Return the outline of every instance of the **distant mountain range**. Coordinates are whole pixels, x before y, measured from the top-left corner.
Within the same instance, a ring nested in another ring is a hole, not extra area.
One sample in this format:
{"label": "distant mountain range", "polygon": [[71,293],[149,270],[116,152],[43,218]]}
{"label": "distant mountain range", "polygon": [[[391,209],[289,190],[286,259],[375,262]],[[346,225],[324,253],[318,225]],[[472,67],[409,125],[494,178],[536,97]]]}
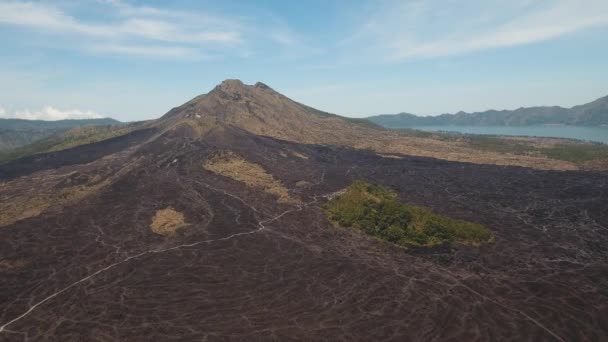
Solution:
{"label": "distant mountain range", "polygon": [[451,125],[474,126],[521,126],[551,124],[557,124],[581,126],[593,126],[608,125],[608,96],[607,96],[586,104],[567,108],[556,106],[544,106],[524,108],[513,110],[493,110],[471,113],[461,112],[454,114],[444,114],[436,116],[419,116],[407,113],[391,114],[386,114],[368,117],[367,119],[382,126],[390,128],[398,128],[416,126],[446,126]]}
{"label": "distant mountain range", "polygon": [[0,151],[5,151],[27,145],[44,138],[60,133],[64,132],[75,127],[113,125],[121,124],[121,122],[110,118],[101,118],[98,119],[62,120],[52,121],[36,120],[14,119],[0,119]]}
{"label": "distant mountain range", "polygon": [[74,119],[50,121],[40,120],[12,119],[6,119],[0,118],[0,130],[22,130],[35,129],[39,130],[56,129],[62,129],[78,127],[88,125],[109,125],[120,124],[120,121],[110,118],[88,119]]}

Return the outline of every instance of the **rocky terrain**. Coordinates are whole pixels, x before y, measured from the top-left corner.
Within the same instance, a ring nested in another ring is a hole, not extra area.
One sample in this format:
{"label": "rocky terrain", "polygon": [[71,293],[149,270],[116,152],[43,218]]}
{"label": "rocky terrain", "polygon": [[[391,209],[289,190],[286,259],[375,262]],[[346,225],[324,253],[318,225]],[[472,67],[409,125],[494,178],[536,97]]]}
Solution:
{"label": "rocky terrain", "polygon": [[[423,341],[434,340],[599,341],[608,339],[608,173],[564,170],[554,160],[538,157],[522,158],[494,153],[472,163],[458,161],[467,151],[444,142],[408,137],[318,111],[292,101],[264,85],[248,86],[229,80],[211,91],[124,135],[63,150],[29,156],[0,165],[0,341],[111,341],[290,340]],[[394,190],[402,201],[431,209],[436,213],[483,224],[494,233],[495,242],[477,247],[449,244],[427,248],[402,248],[371,238],[353,229],[333,227],[320,205],[356,180],[372,182]],[[437,159],[442,152],[453,161]]]}

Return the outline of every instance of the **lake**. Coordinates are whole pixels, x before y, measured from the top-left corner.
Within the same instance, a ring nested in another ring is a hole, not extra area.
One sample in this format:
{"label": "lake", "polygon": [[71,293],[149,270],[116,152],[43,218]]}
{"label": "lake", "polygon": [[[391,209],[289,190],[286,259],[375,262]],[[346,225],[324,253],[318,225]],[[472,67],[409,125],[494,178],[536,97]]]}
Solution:
{"label": "lake", "polygon": [[445,131],[474,134],[495,135],[524,136],[551,137],[568,138],[608,143],[608,127],[588,127],[560,125],[540,125],[536,126],[414,126],[409,128],[427,131]]}

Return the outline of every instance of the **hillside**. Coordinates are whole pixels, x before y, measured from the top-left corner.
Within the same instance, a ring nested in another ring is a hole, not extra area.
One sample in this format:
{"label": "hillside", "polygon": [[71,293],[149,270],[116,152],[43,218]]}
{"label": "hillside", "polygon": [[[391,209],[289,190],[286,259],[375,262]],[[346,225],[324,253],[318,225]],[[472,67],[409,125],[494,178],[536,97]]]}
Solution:
{"label": "hillside", "polygon": [[585,126],[593,126],[608,125],[608,95],[589,103],[570,108],[554,107],[539,107],[521,108],[514,110],[490,110],[482,112],[469,113],[461,112],[454,114],[444,114],[436,116],[417,116],[409,113],[391,114],[386,114],[368,117],[370,121],[382,126],[392,128],[398,128],[416,126],[431,126],[458,125],[481,126],[519,126],[549,124],[555,124]]}
{"label": "hillside", "polygon": [[114,125],[87,125],[59,131],[49,136],[43,136],[32,142],[23,146],[18,146],[4,152],[0,152],[0,163],[28,156],[45,153],[63,150],[82,145],[96,142],[124,135],[130,132],[141,129],[145,126],[145,122],[133,122],[133,123]]}
{"label": "hillside", "polygon": [[112,125],[117,125],[121,122],[110,118],[96,119],[70,120],[44,121],[40,120],[8,119],[0,118],[0,153],[5,152],[23,146],[30,144],[38,140],[55,135],[76,127],[89,126]]}
{"label": "hillside", "polygon": [[[233,80],[172,110],[158,120],[134,124],[127,132],[105,131],[70,136],[45,146],[48,150],[0,163],[0,341],[164,341],[243,340],[368,341],[607,340],[608,329],[599,323],[605,317],[608,227],[608,177],[605,172],[555,171],[504,165],[526,162],[557,167],[557,160],[489,151],[481,153],[435,135],[402,134],[321,112],[297,103],[263,85],[248,86]],[[435,153],[456,159],[469,150],[477,158],[484,155],[503,165],[449,161],[417,155]],[[382,234],[366,234],[378,228]]]}

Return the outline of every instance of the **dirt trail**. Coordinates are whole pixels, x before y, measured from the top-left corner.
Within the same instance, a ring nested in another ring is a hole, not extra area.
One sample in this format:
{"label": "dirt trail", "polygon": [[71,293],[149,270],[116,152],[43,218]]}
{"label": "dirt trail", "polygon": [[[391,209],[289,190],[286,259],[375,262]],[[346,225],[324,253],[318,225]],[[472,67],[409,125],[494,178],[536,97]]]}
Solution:
{"label": "dirt trail", "polygon": [[[76,286],[89,280],[99,274],[110,270],[131,260],[143,257],[150,254],[156,254],[183,248],[216,242],[225,241],[238,237],[257,233],[267,228],[265,225],[278,220],[282,217],[292,212],[304,210],[304,208],[317,202],[317,197],[312,201],[307,203],[294,205],[296,208],[284,211],[279,214],[264,220],[258,222],[258,228],[254,230],[246,232],[235,233],[225,237],[215,239],[198,241],[186,244],[182,244],[168,248],[162,249],[154,249],[145,251],[128,257],[122,260],[109,265],[81,279],[50,295],[34,304],[25,312],[19,316],[3,324],[0,328],[0,333],[7,332],[12,332],[6,328],[16,322],[22,319],[28,315],[38,307]],[[215,191],[221,192],[225,195],[236,199],[255,212],[262,214],[260,211],[240,197],[229,193],[222,189],[219,189],[203,183],[197,181],[197,183]],[[327,195],[321,195],[320,197],[329,196]]]}

